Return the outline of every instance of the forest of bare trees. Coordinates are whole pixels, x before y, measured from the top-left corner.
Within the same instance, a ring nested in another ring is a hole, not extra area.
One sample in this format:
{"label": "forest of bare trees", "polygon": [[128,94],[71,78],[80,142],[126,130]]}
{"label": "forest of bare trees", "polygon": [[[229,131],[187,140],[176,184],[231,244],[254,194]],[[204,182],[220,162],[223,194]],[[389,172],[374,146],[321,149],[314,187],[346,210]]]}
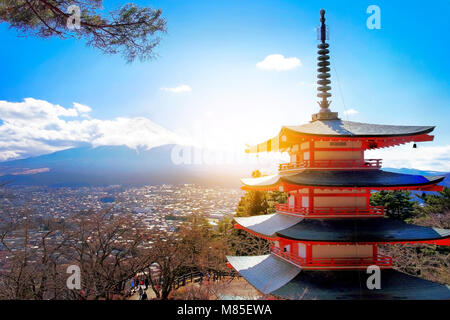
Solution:
{"label": "forest of bare trees", "polygon": [[[113,214],[111,209],[96,211],[84,211],[75,214],[66,219],[46,218],[37,217],[31,209],[25,207],[9,212],[4,210],[0,218],[0,246],[5,254],[0,261],[0,299],[30,299],[34,300],[53,299],[126,299],[127,283],[137,274],[144,274],[150,281],[150,287],[157,299],[168,299],[174,289],[176,278],[193,271],[204,273],[228,273],[233,272],[226,267],[226,255],[244,251],[266,253],[268,246],[255,237],[249,236],[234,229],[231,220],[227,219],[221,222],[217,228],[213,228],[202,215],[193,215],[176,232],[158,231],[149,231],[131,214]],[[68,267],[74,265],[79,267],[81,272],[81,289],[68,289],[66,282],[70,274],[67,273]],[[161,273],[157,278],[151,277],[151,266],[157,265]],[[10,244],[14,238],[14,246]]]}
{"label": "forest of bare trees", "polygon": [[[225,218],[215,227],[211,226],[206,218],[198,214],[193,215],[174,232],[145,230],[133,215],[112,213],[109,209],[97,211],[82,211],[64,220],[36,217],[31,209],[19,208],[13,212],[4,211],[0,217],[0,245],[6,254],[0,261],[0,299],[21,299],[40,300],[47,299],[106,300],[127,298],[127,284],[136,274],[142,274],[150,281],[149,286],[157,299],[186,298],[198,298],[214,295],[214,291],[220,287],[220,282],[207,288],[187,288],[184,295],[174,292],[181,276],[195,271],[202,274],[221,273],[236,276],[226,265],[226,255],[256,255],[269,253],[268,242],[233,227],[233,218]],[[405,272],[438,282],[449,284],[449,248],[430,245],[406,246],[386,246],[381,250],[394,257],[396,268]],[[422,196],[423,205],[413,204],[413,213],[408,213],[408,221],[418,224],[449,229],[449,189],[445,189],[441,194]],[[284,201],[285,197],[282,193],[262,193],[256,194],[247,193],[243,196],[236,212],[241,216],[272,213],[274,201]],[[81,274],[81,289],[71,289],[67,288],[67,268],[72,265],[79,266]],[[374,197],[388,207],[392,194],[384,194]],[[151,277],[151,266],[158,266],[159,272],[158,277]],[[393,195],[408,200],[411,194]],[[11,246],[11,238],[16,239],[15,246]]]}

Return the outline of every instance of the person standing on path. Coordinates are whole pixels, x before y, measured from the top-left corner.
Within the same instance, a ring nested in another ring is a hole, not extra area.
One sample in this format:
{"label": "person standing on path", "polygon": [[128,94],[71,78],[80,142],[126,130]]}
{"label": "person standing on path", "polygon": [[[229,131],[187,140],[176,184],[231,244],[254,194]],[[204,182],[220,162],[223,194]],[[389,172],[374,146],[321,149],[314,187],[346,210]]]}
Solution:
{"label": "person standing on path", "polygon": [[139,300],[142,300],[143,291],[142,286],[139,286]]}

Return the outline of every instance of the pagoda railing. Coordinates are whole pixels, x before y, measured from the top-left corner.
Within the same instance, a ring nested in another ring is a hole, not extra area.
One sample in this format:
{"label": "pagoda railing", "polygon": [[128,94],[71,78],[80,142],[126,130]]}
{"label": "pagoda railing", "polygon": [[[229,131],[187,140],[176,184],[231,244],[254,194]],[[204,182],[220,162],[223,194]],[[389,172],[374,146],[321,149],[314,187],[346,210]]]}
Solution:
{"label": "pagoda railing", "polygon": [[306,160],[300,161],[281,164],[279,166],[279,171],[285,171],[297,169],[312,168],[372,168],[376,169],[381,167],[382,159],[375,159],[353,160],[341,160],[332,159],[328,160]]}
{"label": "pagoda railing", "polygon": [[348,215],[353,216],[383,216],[385,212],[385,208],[382,206],[371,206],[362,208],[354,207],[317,207],[311,208],[299,206],[290,206],[286,203],[284,204],[276,204],[276,209],[278,213],[290,215],[295,216],[305,217],[324,216],[344,216]]}
{"label": "pagoda railing", "polygon": [[286,252],[275,246],[271,243],[270,249],[271,253],[291,263],[300,267],[320,268],[324,268],[357,267],[362,267],[366,266],[375,265],[383,267],[392,267],[392,258],[381,254],[378,254],[373,257],[352,257],[308,258],[303,258],[293,254],[289,252]]}
{"label": "pagoda railing", "polygon": [[271,243],[270,245],[270,249],[271,253],[294,264],[298,266],[303,266],[305,265],[307,260],[297,255],[294,255],[287,251],[283,251],[280,247],[278,247]]}

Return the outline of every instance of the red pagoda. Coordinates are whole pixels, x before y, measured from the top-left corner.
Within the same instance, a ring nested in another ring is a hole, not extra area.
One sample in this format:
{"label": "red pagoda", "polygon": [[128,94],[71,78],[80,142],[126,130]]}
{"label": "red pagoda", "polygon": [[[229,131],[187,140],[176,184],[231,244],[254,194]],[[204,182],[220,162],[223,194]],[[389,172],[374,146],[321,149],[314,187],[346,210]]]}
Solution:
{"label": "red pagoda", "polygon": [[[244,190],[285,191],[288,195],[288,203],[276,205],[277,213],[258,216],[235,218],[235,227],[270,241],[270,254],[259,256],[227,256],[230,265],[258,290],[267,296],[286,299],[450,299],[450,290],[448,286],[421,279],[392,269],[392,258],[379,253],[378,246],[389,244],[425,244],[450,245],[450,230],[418,226],[385,217],[385,209],[380,206],[371,206],[369,201],[372,191],[387,190],[406,190],[441,191],[443,187],[436,185],[445,177],[429,177],[389,172],[381,170],[382,159],[364,159],[365,150],[395,146],[411,142],[433,141],[433,126],[404,126],[369,124],[340,120],[336,112],[329,111],[330,68],[324,10],[321,10],[320,43],[318,47],[318,92],[320,111],[312,116],[312,122],[297,126],[284,126],[275,138],[247,149],[247,153],[272,152],[288,152],[291,162],[280,165],[277,174],[255,178],[242,179]],[[370,275],[366,272],[367,266],[377,265],[381,270],[381,289],[369,289],[365,282]]]}

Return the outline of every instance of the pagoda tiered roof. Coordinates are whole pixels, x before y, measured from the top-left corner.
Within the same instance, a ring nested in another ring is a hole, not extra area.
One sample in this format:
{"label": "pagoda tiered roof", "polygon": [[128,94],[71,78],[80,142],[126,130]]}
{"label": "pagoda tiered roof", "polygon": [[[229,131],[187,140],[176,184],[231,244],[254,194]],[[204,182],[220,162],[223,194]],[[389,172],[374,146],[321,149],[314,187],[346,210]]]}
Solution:
{"label": "pagoda tiered roof", "polygon": [[320,300],[341,300],[345,299],[380,300],[450,300],[450,286],[429,281],[397,271],[393,269],[387,269],[382,271],[381,282],[381,289],[368,289],[366,283],[367,275],[366,270],[313,271],[311,270],[301,272],[292,280],[278,289],[271,292],[272,295],[282,298],[289,299]]}
{"label": "pagoda tiered roof", "polygon": [[390,242],[409,242],[450,239],[450,230],[420,226],[407,223],[389,218],[379,218],[375,219],[369,218],[347,218],[345,219],[306,219],[289,228],[278,231],[277,235],[288,239],[309,241],[342,242],[356,242],[360,243],[373,242],[379,242],[383,243]]}
{"label": "pagoda tiered roof", "polygon": [[333,299],[450,299],[450,287],[415,277],[390,269],[383,270],[380,290],[368,290],[366,283],[367,275],[366,271],[355,270],[323,271],[305,270],[270,253],[269,255],[240,257],[228,256],[227,258],[232,267],[242,275],[247,281],[264,294],[286,299],[304,299],[308,300]]}
{"label": "pagoda tiered roof", "polygon": [[242,189],[257,189],[276,190],[280,185],[287,184],[298,186],[331,187],[336,187],[353,188],[351,187],[376,189],[403,188],[412,189],[417,186],[420,190],[428,186],[432,186],[442,181],[445,177],[443,176],[435,176],[427,177],[419,175],[405,174],[379,170],[314,170],[306,169],[298,173],[292,174],[284,174],[278,173],[273,175],[256,178],[252,178],[240,179],[244,185]]}
{"label": "pagoda tiered roof", "polygon": [[427,243],[450,244],[450,230],[420,226],[407,223],[389,218],[354,218],[332,219],[304,219],[276,213],[267,215],[247,217],[239,217],[233,218],[240,228],[266,239],[275,240],[279,238],[308,242],[345,243],[355,242],[360,243],[387,243],[396,242],[405,243],[409,242],[413,243],[420,242]]}
{"label": "pagoda tiered roof", "polygon": [[[372,124],[340,120],[337,112],[330,111],[331,80],[325,11],[321,10],[320,42],[318,53],[317,97],[320,111],[312,115],[312,122],[297,126],[283,126],[278,135],[271,139],[247,149],[246,153],[273,152],[289,152],[290,163],[280,164],[278,174],[241,179],[244,190],[282,191],[288,193],[288,203],[276,203],[276,214],[234,218],[236,228],[241,229],[270,242],[270,254],[261,256],[227,257],[229,264],[253,286],[264,294],[286,299],[450,299],[450,287],[408,275],[393,269],[393,259],[378,251],[380,244],[412,244],[416,243],[442,245],[450,245],[450,230],[415,225],[385,217],[385,207],[370,205],[371,192],[375,190],[407,190],[440,191],[444,188],[436,184],[444,180],[443,176],[425,176],[390,172],[381,170],[382,159],[364,159],[365,150],[395,146],[411,142],[433,141],[434,126],[413,126]],[[369,266],[375,266],[383,270],[381,274],[381,290],[367,288]]]}
{"label": "pagoda tiered roof", "polygon": [[267,294],[281,287],[286,284],[297,276],[301,270],[301,269],[271,254],[267,255],[255,256],[226,256],[229,262],[235,270],[239,272],[243,277],[262,293]]}
{"label": "pagoda tiered roof", "polygon": [[435,126],[415,126],[393,125],[372,124],[341,120],[339,119],[334,119],[332,120],[319,120],[296,126],[284,126],[283,129],[296,133],[307,135],[313,135],[337,137],[384,137],[407,136],[425,134],[434,130]]}
{"label": "pagoda tiered roof", "polygon": [[434,130],[435,126],[411,126],[374,124],[346,121],[339,119],[333,119],[331,120],[316,120],[302,125],[292,126],[283,126],[279,133],[276,137],[254,146],[248,147],[246,153],[252,153],[278,151],[285,151],[294,144],[312,139],[317,140],[349,140],[354,139],[361,140],[366,142],[365,149],[386,147],[403,144],[409,142],[414,142],[431,141],[434,137],[427,134]]}
{"label": "pagoda tiered roof", "polygon": [[253,232],[266,237],[273,237],[277,232],[291,227],[303,220],[303,218],[286,215],[275,213],[276,214],[261,215],[249,217],[235,217],[234,221],[244,228],[252,231]]}

